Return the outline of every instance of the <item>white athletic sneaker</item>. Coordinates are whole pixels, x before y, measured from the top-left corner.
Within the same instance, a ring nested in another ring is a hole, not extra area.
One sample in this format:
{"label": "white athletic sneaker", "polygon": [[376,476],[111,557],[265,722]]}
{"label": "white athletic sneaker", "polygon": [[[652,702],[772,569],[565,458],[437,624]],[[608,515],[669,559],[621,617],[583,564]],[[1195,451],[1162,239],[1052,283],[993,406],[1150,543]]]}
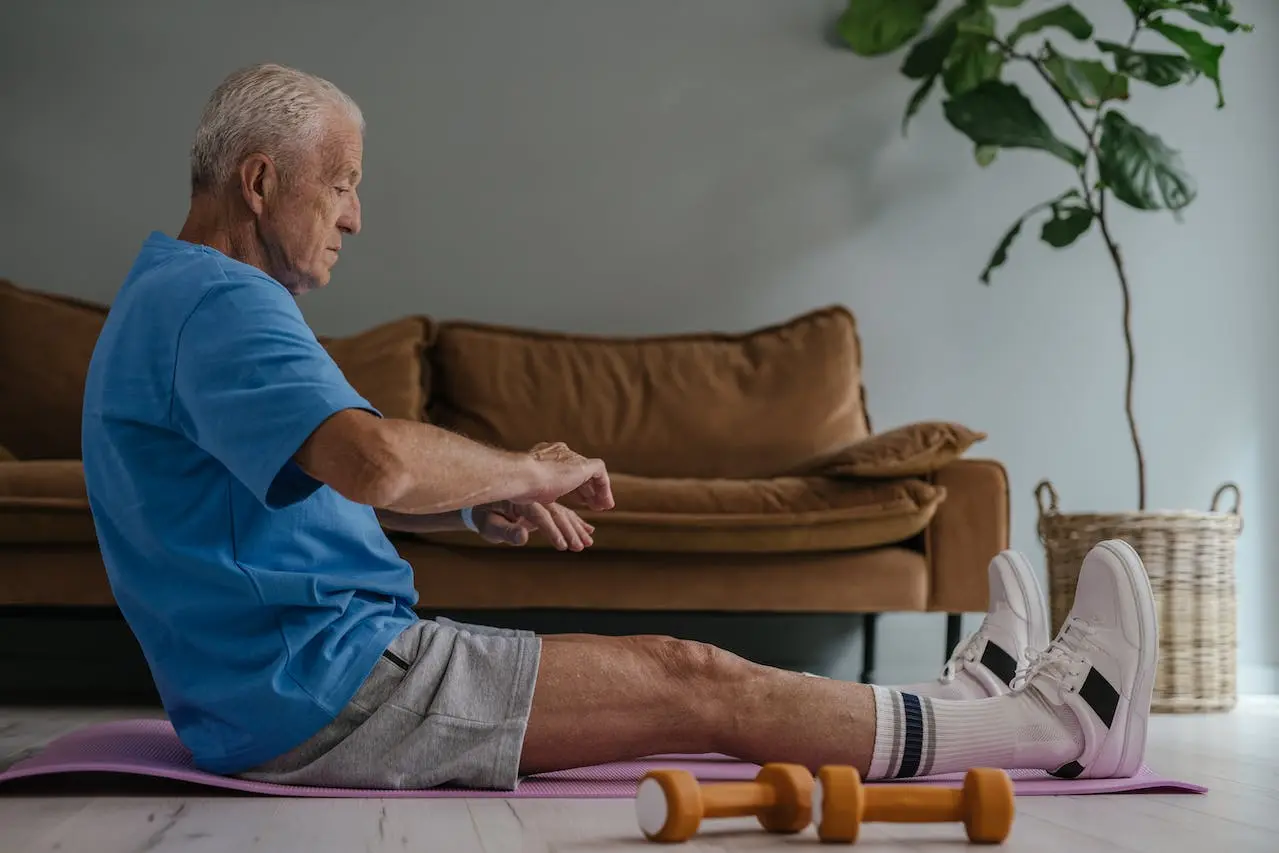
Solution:
{"label": "white athletic sneaker", "polygon": [[986,698],[1008,693],[1017,674],[1026,663],[1028,650],[1043,651],[1049,645],[1049,618],[1046,602],[1037,579],[1026,557],[1017,551],[1005,550],[992,559],[988,568],[989,596],[988,612],[978,630],[957,645],[944,667],[935,690],[919,684],[915,692],[940,698]]}
{"label": "white athletic sneaker", "polygon": [[1052,645],[1046,651],[1032,653],[1030,664],[1014,683],[1014,691],[1034,691],[1064,719],[1068,714],[1078,720],[1083,748],[1077,758],[1049,772],[1063,778],[1120,778],[1134,776],[1144,757],[1149,711],[1158,655],[1158,625],[1153,596],[1145,567],[1136,551],[1123,540],[1106,540],[1093,547],[1082,563],[1073,607]]}

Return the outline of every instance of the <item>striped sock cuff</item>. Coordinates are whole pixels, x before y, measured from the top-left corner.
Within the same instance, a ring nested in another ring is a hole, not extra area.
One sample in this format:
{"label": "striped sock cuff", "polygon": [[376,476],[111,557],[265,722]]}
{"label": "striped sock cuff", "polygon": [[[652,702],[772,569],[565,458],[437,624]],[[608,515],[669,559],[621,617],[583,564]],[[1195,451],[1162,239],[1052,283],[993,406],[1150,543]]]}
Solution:
{"label": "striped sock cuff", "polygon": [[875,739],[868,780],[913,777],[927,775],[931,772],[936,749],[936,727],[932,700],[913,694],[872,686],[876,707]]}

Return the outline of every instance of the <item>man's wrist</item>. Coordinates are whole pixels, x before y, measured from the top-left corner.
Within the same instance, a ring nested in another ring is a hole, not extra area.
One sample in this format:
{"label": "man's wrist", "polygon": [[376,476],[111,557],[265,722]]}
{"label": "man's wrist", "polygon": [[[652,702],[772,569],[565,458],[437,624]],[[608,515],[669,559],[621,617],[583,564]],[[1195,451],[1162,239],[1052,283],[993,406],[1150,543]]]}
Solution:
{"label": "man's wrist", "polygon": [[530,452],[517,452],[512,454],[513,467],[510,475],[512,482],[515,486],[513,500],[517,502],[526,502],[543,492],[547,483],[547,467]]}

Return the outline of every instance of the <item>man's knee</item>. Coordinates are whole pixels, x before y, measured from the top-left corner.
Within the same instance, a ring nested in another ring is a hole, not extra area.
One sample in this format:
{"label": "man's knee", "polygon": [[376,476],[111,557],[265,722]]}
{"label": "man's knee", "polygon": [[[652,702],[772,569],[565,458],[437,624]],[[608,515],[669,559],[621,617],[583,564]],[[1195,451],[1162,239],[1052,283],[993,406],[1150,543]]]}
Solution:
{"label": "man's knee", "polygon": [[687,682],[702,680],[718,680],[730,674],[744,662],[733,654],[711,644],[659,635],[632,637],[644,654],[655,664],[663,675],[676,681]]}

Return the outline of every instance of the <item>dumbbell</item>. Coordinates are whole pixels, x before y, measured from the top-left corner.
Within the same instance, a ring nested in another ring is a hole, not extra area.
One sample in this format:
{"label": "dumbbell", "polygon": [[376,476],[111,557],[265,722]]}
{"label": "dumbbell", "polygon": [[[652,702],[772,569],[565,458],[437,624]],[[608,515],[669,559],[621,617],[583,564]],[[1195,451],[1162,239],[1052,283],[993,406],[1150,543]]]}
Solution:
{"label": "dumbbell", "polygon": [[975,768],[966,772],[962,790],[922,785],[890,784],[864,787],[856,767],[828,766],[819,770],[812,797],[819,839],[831,842],[856,842],[862,822],[963,822],[970,842],[993,844],[1002,843],[1011,831],[1015,808],[1012,782],[1006,772],[997,769]]}
{"label": "dumbbell", "polygon": [[647,773],[640,782],[636,797],[636,811],[640,829],[649,840],[660,842],[683,842],[695,836],[703,818],[755,816],[766,831],[778,833],[798,833],[811,824],[814,778],[807,768],[797,765],[774,763],[763,765],[753,781],[702,784],[689,772],[678,770],[658,770]]}

